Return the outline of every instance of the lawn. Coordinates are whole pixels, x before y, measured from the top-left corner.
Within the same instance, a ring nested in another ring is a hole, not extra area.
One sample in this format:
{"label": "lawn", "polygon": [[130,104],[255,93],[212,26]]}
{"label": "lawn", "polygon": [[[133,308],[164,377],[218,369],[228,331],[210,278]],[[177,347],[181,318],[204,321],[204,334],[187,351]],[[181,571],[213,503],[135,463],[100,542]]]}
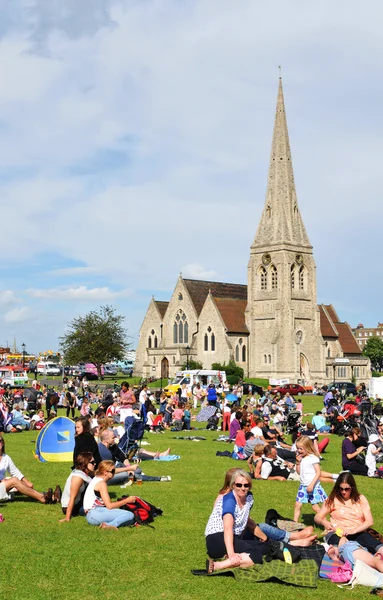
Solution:
{"label": "lawn", "polygon": [[[169,463],[145,463],[146,474],[172,475],[171,483],[144,483],[140,489],[135,485],[129,489],[162,508],[165,513],[155,521],[155,529],[144,527],[107,531],[89,526],[84,518],[75,518],[69,523],[59,523],[61,512],[58,506],[46,506],[21,498],[0,507],[5,520],[0,526],[2,542],[2,576],[0,584],[0,597],[10,597],[16,600],[57,598],[61,600],[135,598],[165,598],[169,600],[202,600],[214,598],[231,600],[241,591],[233,578],[194,577],[189,571],[194,568],[203,568],[205,563],[204,528],[226,470],[236,464],[233,460],[214,456],[216,451],[228,449],[226,444],[214,442],[217,432],[200,432],[208,439],[199,443],[174,439],[176,433],[168,432],[162,435],[146,435],[150,448],[163,450],[170,445],[174,453],[181,455],[181,460]],[[17,465],[39,490],[65,482],[70,467],[68,463],[40,463],[33,458],[35,432],[6,435],[6,449]],[[253,515],[256,520],[262,521],[268,508],[274,507],[285,516],[291,517],[298,484],[293,482],[256,482],[253,488],[255,500]],[[310,592],[276,584],[247,584],[252,598],[268,598],[278,595],[286,599],[296,598],[297,592],[318,600],[325,594],[329,599],[341,597],[346,593],[329,582],[319,580],[317,589]],[[371,502],[376,528],[383,530],[383,516],[380,511],[383,481],[358,478],[359,487]],[[333,437],[326,453],[323,469],[339,472],[341,438]],[[320,406],[321,400],[308,396],[304,398],[305,412],[313,412]],[[368,590],[361,587],[351,592],[354,598],[366,597]],[[305,523],[312,523],[313,513],[307,508],[303,513]],[[125,490],[111,487],[111,495],[117,498]],[[323,484],[327,491],[332,486]]]}

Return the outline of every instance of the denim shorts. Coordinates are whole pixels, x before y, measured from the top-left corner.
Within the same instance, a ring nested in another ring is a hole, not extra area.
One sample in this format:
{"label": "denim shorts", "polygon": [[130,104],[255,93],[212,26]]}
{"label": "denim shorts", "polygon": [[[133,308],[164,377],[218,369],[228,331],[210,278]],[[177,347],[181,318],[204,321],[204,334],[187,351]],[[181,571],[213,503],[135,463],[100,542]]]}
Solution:
{"label": "denim shorts", "polygon": [[349,561],[352,567],[354,567],[355,560],[353,556],[353,552],[360,549],[367,550],[356,541],[349,541],[339,547],[339,554],[344,562]]}

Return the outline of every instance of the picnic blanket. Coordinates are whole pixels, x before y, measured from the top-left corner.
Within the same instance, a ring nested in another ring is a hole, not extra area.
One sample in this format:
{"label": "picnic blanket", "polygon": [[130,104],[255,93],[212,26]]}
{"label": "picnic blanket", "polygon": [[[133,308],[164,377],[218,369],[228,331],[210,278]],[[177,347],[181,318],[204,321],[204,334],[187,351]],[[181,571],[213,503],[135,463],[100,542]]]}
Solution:
{"label": "picnic blanket", "polygon": [[[278,560],[274,560],[269,563],[265,562],[261,565],[257,564],[245,569],[236,568],[232,569],[223,569],[208,575],[209,577],[231,575],[240,583],[259,583],[275,579],[280,582],[296,586],[313,588],[317,588],[317,580],[318,568],[316,562],[311,559],[304,559],[297,563],[288,564]],[[200,570],[192,574],[203,574]]]}
{"label": "picnic blanket", "polygon": [[155,457],[154,459],[155,461],[159,461],[168,462],[180,459],[181,457],[178,455],[166,455],[168,456],[163,456]]}
{"label": "picnic blanket", "polygon": [[200,441],[208,439],[206,437],[198,436],[185,436],[187,437],[179,436],[175,436],[173,439],[187,440],[192,441]]}

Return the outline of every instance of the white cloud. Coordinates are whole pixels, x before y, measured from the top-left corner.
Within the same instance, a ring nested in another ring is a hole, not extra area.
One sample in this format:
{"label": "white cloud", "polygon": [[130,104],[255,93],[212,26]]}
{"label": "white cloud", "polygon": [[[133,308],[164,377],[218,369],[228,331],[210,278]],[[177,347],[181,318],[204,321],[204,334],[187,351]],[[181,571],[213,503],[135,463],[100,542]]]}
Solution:
{"label": "white cloud", "polygon": [[46,289],[39,289],[29,288],[26,292],[27,295],[34,298],[53,300],[84,300],[107,301],[117,298],[129,297],[132,292],[127,289],[119,291],[111,291],[108,287],[88,288],[85,286],[80,286],[76,288],[70,288],[64,289],[60,288]]}
{"label": "white cloud", "polygon": [[215,279],[218,275],[216,271],[212,270],[207,270],[199,264],[189,264],[182,267],[181,271],[183,277],[187,278],[207,280]]}
{"label": "white cloud", "polygon": [[9,324],[22,323],[28,320],[30,316],[30,309],[25,306],[19,308],[15,308],[5,313],[3,318],[5,323]]}
{"label": "white cloud", "polygon": [[19,301],[18,298],[15,293],[11,290],[0,290],[0,306],[8,306],[14,304],[15,304]]}

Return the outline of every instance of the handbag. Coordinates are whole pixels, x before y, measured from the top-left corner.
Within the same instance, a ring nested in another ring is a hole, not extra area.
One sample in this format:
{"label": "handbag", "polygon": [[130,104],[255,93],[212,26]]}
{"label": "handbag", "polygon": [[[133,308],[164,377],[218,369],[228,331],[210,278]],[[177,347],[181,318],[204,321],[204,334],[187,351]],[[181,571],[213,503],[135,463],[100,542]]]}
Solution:
{"label": "handbag", "polygon": [[381,587],[383,583],[383,573],[379,572],[360,560],[356,558],[353,573],[351,579],[347,585],[338,585],[338,587],[348,587],[349,585],[352,590],[356,585],[361,585],[374,588]]}

